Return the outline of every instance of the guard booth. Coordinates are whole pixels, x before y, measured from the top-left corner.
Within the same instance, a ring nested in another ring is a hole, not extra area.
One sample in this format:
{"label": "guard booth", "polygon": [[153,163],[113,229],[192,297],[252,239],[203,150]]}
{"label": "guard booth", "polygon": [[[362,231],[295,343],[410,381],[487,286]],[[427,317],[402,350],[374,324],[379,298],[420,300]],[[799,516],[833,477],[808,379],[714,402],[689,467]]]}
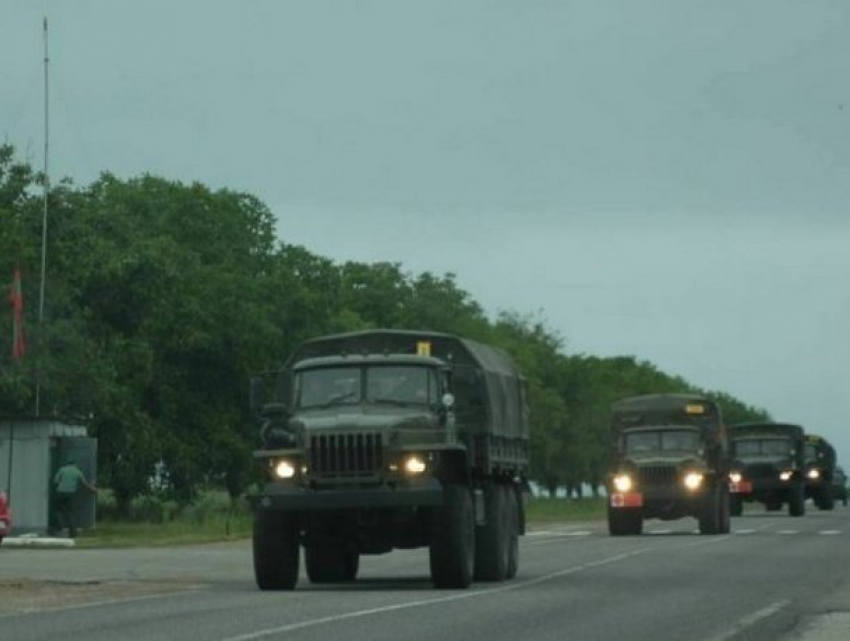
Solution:
{"label": "guard booth", "polygon": [[[0,417],[0,490],[7,493],[13,516],[12,536],[27,534],[45,535],[55,526],[52,478],[67,459],[73,459],[90,482],[96,482],[97,440],[88,436],[88,428],[83,424],[56,418],[28,417]],[[96,495],[83,489],[74,498],[73,510],[76,524],[79,529],[91,529],[95,523]]]}

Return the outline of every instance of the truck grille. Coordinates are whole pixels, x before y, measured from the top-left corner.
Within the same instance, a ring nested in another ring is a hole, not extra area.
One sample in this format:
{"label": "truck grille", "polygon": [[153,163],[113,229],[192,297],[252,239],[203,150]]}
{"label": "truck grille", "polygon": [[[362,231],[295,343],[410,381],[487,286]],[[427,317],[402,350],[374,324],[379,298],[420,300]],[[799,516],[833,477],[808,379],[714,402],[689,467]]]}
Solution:
{"label": "truck grille", "polygon": [[746,466],[746,476],[751,479],[772,479],[778,477],[779,472],[774,465],[768,464],[756,464]]}
{"label": "truck grille", "polygon": [[383,447],[381,434],[325,434],[312,436],[310,440],[310,453],[309,458],[310,470],[315,474],[327,477],[356,477],[373,476],[383,469]]}
{"label": "truck grille", "polygon": [[654,487],[675,485],[678,480],[678,474],[676,466],[654,466],[650,467],[643,467],[639,469],[639,482],[642,487]]}

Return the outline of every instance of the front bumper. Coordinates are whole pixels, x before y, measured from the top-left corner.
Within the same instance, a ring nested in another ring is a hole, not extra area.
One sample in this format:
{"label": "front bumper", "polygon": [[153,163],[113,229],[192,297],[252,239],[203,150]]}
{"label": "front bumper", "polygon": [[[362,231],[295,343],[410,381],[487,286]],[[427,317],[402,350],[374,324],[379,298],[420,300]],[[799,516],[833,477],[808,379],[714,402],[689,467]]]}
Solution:
{"label": "front bumper", "polygon": [[436,478],[431,477],[404,482],[394,486],[384,485],[373,488],[310,488],[279,483],[268,483],[261,493],[247,497],[255,510],[324,511],[342,509],[416,507],[440,506],[443,502],[443,487]]}

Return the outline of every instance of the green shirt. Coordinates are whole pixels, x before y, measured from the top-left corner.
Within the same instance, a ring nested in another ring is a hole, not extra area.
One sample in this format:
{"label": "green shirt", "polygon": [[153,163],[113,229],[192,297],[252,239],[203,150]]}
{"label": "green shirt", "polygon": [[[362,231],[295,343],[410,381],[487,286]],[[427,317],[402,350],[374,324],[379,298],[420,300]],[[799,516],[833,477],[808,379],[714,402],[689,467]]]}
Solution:
{"label": "green shirt", "polygon": [[69,464],[62,467],[57,471],[54,477],[54,483],[56,491],[60,493],[76,493],[84,480],[84,476],[80,469],[73,464]]}

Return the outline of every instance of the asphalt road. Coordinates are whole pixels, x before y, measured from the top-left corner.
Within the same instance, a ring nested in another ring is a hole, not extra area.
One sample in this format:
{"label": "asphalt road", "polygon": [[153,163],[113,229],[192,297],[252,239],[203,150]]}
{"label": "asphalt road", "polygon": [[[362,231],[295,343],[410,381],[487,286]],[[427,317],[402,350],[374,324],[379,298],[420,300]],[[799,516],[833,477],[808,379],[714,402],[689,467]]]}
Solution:
{"label": "asphalt road", "polygon": [[[0,580],[27,578],[103,584],[107,591],[96,602],[0,616],[0,638],[19,640],[70,638],[92,641],[122,639],[201,639],[211,641],[267,639],[426,640],[440,639],[533,640],[537,639],[695,641],[804,639],[822,641],[850,638],[850,580],[850,509],[839,507],[833,512],[810,511],[806,517],[793,519],[785,515],[754,512],[734,519],[730,535],[699,536],[693,519],[669,522],[649,521],[644,536],[611,538],[601,522],[538,528],[522,539],[520,573],[514,582],[479,584],[468,590],[433,590],[427,574],[427,552],[418,550],[362,559],[360,580],[350,585],[312,587],[303,576],[296,592],[261,593],[253,585],[249,542],[183,548],[118,550],[74,550],[3,549],[0,553]],[[110,585],[157,584],[165,594],[133,596]]]}

